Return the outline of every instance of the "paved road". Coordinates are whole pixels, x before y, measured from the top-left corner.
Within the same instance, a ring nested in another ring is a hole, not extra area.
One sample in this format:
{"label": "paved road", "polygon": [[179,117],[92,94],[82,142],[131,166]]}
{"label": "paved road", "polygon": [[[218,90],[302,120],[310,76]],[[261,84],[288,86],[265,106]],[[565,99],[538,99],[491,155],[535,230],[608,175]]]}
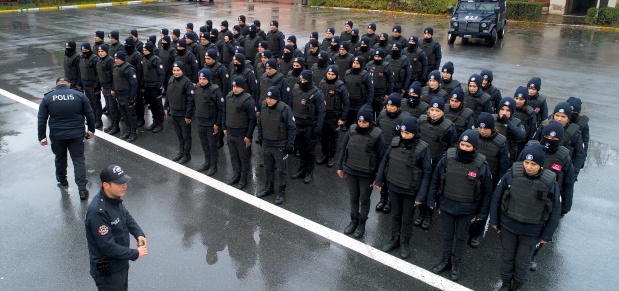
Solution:
{"label": "paved road", "polygon": [[[189,20],[198,25],[211,18],[216,26],[225,18],[232,22],[241,12],[251,20],[258,17],[265,25],[272,19],[280,19],[280,28],[286,35],[295,34],[303,45],[315,29],[323,38],[325,27],[335,26],[339,34],[346,19],[354,19],[356,27],[376,21],[380,32],[389,30],[395,24],[402,24],[404,35],[420,34],[424,27],[433,26],[443,46],[443,61],[455,62],[455,78],[463,80],[487,67],[494,70],[495,83],[507,95],[536,75],[543,78],[542,92],[548,95],[550,107],[570,96],[578,96],[584,99],[583,109],[592,119],[590,156],[577,184],[573,210],[562,220],[555,242],[541,252],[539,271],[532,273],[527,290],[612,290],[619,282],[613,271],[617,266],[619,248],[614,235],[619,231],[614,178],[618,173],[616,114],[618,107],[610,96],[616,96],[619,53],[619,33],[569,27],[510,23],[504,40],[491,49],[479,43],[446,45],[445,18],[315,9],[288,5],[235,3],[206,6],[190,3],[159,4],[83,10],[0,15],[0,88],[37,103],[62,72],[63,43],[70,38],[78,42],[91,41],[94,30],[120,30],[121,34],[137,27],[142,40],[162,27],[182,29]],[[176,141],[171,124],[167,124],[164,133],[156,135],[141,131],[134,148],[114,138],[87,140],[87,167],[91,194],[98,190],[98,171],[107,164],[118,163],[132,176],[126,203],[149,237],[150,255],[131,265],[130,286],[135,290],[237,290],[241,289],[262,290],[430,290],[444,282],[413,267],[429,270],[440,255],[440,226],[424,232],[416,227],[412,241],[414,254],[405,262],[358,243],[339,234],[348,222],[348,202],[346,184],[335,176],[334,170],[319,165],[315,182],[309,185],[291,180],[284,212],[245,194],[227,190],[218,183],[155,156],[169,157],[175,153]],[[40,147],[36,141],[36,110],[8,98],[3,92],[0,101],[0,290],[89,290],[95,287],[88,273],[88,258],[83,224],[87,204],[80,201],[71,174],[69,191],[56,187],[51,149]],[[498,268],[499,246],[497,234],[490,231],[479,249],[468,251],[463,264],[462,286],[478,290],[491,290],[499,281]],[[360,241],[368,246],[379,248],[389,240],[389,216],[371,212],[366,236]],[[256,193],[265,178],[261,168],[255,167],[247,193]],[[224,147],[216,180],[224,180],[231,172]],[[197,168],[203,161],[198,139],[195,134],[193,159],[186,167]],[[262,150],[255,145],[254,161]],[[290,168],[296,168],[298,161],[293,157]],[[372,206],[379,196],[374,192]]]}

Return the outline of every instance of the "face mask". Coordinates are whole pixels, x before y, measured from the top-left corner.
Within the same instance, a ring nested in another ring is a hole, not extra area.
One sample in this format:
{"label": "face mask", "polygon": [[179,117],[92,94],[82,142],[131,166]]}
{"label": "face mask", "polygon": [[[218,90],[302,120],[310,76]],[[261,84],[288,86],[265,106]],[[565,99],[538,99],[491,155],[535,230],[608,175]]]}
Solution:
{"label": "face mask", "polygon": [[84,57],[88,58],[92,55],[92,51],[87,51],[89,52],[81,53],[85,56]]}
{"label": "face mask", "polygon": [[74,54],[75,53],[75,49],[71,48],[65,48],[65,56],[70,56]]}
{"label": "face mask", "polygon": [[309,82],[302,83],[300,81],[299,86],[300,84],[300,89],[304,91],[307,91],[312,88],[312,84],[313,83]]}
{"label": "face mask", "polygon": [[412,148],[414,145],[416,141],[416,139],[415,138],[409,139],[403,139],[402,137],[401,141],[403,145],[407,148]]}
{"label": "face mask", "polygon": [[254,31],[250,31],[249,34],[251,38],[254,38],[256,36],[256,32]]}
{"label": "face mask", "polygon": [[380,45],[381,46],[385,46],[387,43],[387,39],[383,40],[382,39],[379,41]]}
{"label": "face mask", "polygon": [[299,76],[303,70],[303,68],[293,68],[293,73],[295,76]]}
{"label": "face mask", "polygon": [[374,62],[375,64],[380,65],[382,64],[383,60],[376,60],[375,58]]}
{"label": "face mask", "polygon": [[362,68],[351,68],[351,71],[355,74],[359,74],[362,70]]}
{"label": "face mask", "polygon": [[335,45],[331,45],[331,49],[335,51],[338,51],[339,49],[339,45],[337,44]]}
{"label": "face mask", "polygon": [[234,64],[235,69],[237,73],[241,73],[242,72],[244,68],[244,64]]}
{"label": "face mask", "polygon": [[162,43],[162,47],[167,50],[170,46],[170,44],[168,43]]}
{"label": "face mask", "polygon": [[362,128],[359,126],[356,127],[356,132],[360,134],[365,134],[371,130],[372,129],[372,125],[371,125],[367,128]]}
{"label": "face mask", "polygon": [[124,46],[125,50],[127,54],[128,55],[132,54],[134,52],[135,48],[131,46]]}
{"label": "face mask", "polygon": [[360,46],[360,51],[365,52],[367,52],[369,50],[369,46]]}
{"label": "face mask", "polygon": [[471,151],[464,151],[457,147],[457,153],[462,162],[466,163],[470,163],[471,162],[475,159],[476,155],[476,151],[475,150]]}
{"label": "face mask", "polygon": [[392,50],[391,53],[392,57],[395,59],[399,58],[401,55],[401,51],[397,50]]}
{"label": "face mask", "polygon": [[283,59],[286,61],[290,61],[292,59],[293,55],[293,53],[291,52],[287,52],[289,53],[284,53]]}
{"label": "face mask", "polygon": [[410,44],[409,42],[408,47],[411,51],[412,50],[416,49],[417,45],[418,44]]}
{"label": "face mask", "polygon": [[556,152],[561,144],[561,140],[551,140],[543,137],[541,142],[548,150],[548,151],[552,153]]}
{"label": "face mask", "polygon": [[319,67],[325,67],[327,64],[327,59],[319,59],[317,63]]}
{"label": "face mask", "polygon": [[177,50],[178,55],[183,56],[185,54],[186,50],[187,49],[183,50]]}

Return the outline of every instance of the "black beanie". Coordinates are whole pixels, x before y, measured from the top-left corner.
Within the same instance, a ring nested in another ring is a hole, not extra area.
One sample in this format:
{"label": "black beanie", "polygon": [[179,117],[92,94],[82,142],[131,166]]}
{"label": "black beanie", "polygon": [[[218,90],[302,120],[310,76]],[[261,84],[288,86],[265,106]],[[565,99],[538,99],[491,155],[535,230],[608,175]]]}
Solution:
{"label": "black beanie", "polygon": [[95,34],[98,38],[103,39],[104,39],[105,34],[104,31],[99,30],[95,32]]}
{"label": "black beanie", "polygon": [[296,46],[297,40],[297,39],[295,35],[290,35],[287,39],[287,40],[293,42]]}
{"label": "black beanie", "polygon": [[349,43],[346,41],[340,44],[340,48],[343,48],[348,52],[350,49]]}
{"label": "black beanie", "polygon": [[523,98],[524,100],[528,100],[528,90],[527,88],[523,86],[519,86],[516,90],[514,94],[514,98],[518,97],[519,98]]}
{"label": "black beanie", "polygon": [[376,24],[374,23],[370,23],[367,28],[372,29],[374,31],[376,31]]}
{"label": "black beanie", "polygon": [[474,82],[481,91],[482,82],[482,78],[481,75],[477,74],[474,74],[469,77],[467,85],[468,84],[470,84],[470,82]]}
{"label": "black beanie", "polygon": [[410,133],[412,133],[416,135],[419,133],[419,129],[417,117],[409,116],[403,120],[401,125],[400,126],[400,131],[406,131]]}
{"label": "black beanie", "polygon": [[90,43],[86,42],[85,42],[81,44],[81,50],[85,50],[85,49],[89,51],[92,51]]}
{"label": "black beanie", "polygon": [[211,48],[213,49],[209,49],[205,54],[205,56],[209,56],[211,58],[215,60],[217,60],[219,53],[217,49]]}
{"label": "black beanie", "polygon": [[442,68],[442,72],[446,72],[452,75],[454,74],[454,64],[450,61],[444,64]]}
{"label": "black beanie", "polygon": [[570,103],[566,102],[561,102],[557,104],[554,109],[553,114],[558,113],[564,113],[569,118],[571,118],[572,112],[572,107]]}
{"label": "black beanie", "polygon": [[105,43],[101,45],[100,44],[99,49],[105,51],[107,54],[109,51],[109,45],[106,43]]}
{"label": "black beanie", "polygon": [[397,107],[401,107],[401,104],[402,98],[400,93],[391,93],[388,97],[386,103],[386,105],[393,105]]}
{"label": "black beanie", "polygon": [[471,129],[468,129],[462,133],[459,139],[458,143],[462,141],[470,143],[475,149],[478,149],[479,141],[479,132],[475,130]]}
{"label": "black beanie", "polygon": [[374,56],[378,56],[384,59],[385,57],[385,52],[382,48],[378,48],[374,53]]}
{"label": "black beanie", "polygon": [[233,57],[233,60],[237,60],[238,61],[242,64],[246,63],[245,62],[245,57],[244,55],[240,53],[236,53]]}
{"label": "black beanie", "polygon": [[154,52],[155,47],[151,42],[147,42],[144,46],[144,50],[145,49],[152,53]]}
{"label": "black beanie", "polygon": [[155,40],[157,39],[156,35],[152,35],[148,37],[148,41],[152,43],[152,44],[156,44],[157,41]]}
{"label": "black beanie", "polygon": [[402,29],[400,25],[396,25],[394,26],[392,31],[395,32],[401,33],[402,31]]}
{"label": "black beanie", "polygon": [[205,68],[204,68],[199,71],[199,77],[203,77],[209,81],[210,82],[212,78],[212,74],[210,70]]}
{"label": "black beanie", "polygon": [[446,110],[445,109],[445,102],[444,98],[440,97],[436,97],[432,98],[429,105],[430,105],[430,107],[436,108],[442,111]]}
{"label": "black beanie", "polygon": [[265,58],[270,59],[272,58],[272,54],[270,50],[267,49],[265,50],[261,53],[261,57],[267,57]]}
{"label": "black beanie", "polygon": [[582,102],[580,98],[574,97],[569,97],[567,100],[567,102],[571,104],[573,108],[573,113],[576,112],[581,112],[582,106]]}
{"label": "black beanie", "polygon": [[173,63],[173,67],[177,67],[182,71],[184,72],[185,68],[183,63],[181,61],[177,61]]}
{"label": "black beanie", "polygon": [[543,145],[538,144],[534,144],[536,145],[526,146],[523,151],[522,155],[524,158],[524,160],[532,161],[543,167],[543,166],[545,162],[546,153]]}
{"label": "black beanie", "polygon": [[483,78],[483,79],[487,79],[490,83],[493,81],[493,72],[491,70],[485,69],[483,70],[482,70],[480,74]]}
{"label": "black beanie", "polygon": [[424,29],[424,33],[429,33],[427,34],[433,35],[434,32],[432,27],[427,27]]}
{"label": "black beanie", "polygon": [[481,128],[493,129],[495,125],[494,117],[489,113],[485,112],[481,112],[476,121],[476,127]]}
{"label": "black beanie", "polygon": [[243,76],[237,75],[234,79],[232,83],[233,86],[242,87],[244,88],[245,84],[245,80]]}
{"label": "black beanie", "polygon": [[114,58],[117,58],[123,61],[127,60],[126,59],[126,53],[123,51],[118,51],[117,53],[116,51]]}
{"label": "black beanie", "polygon": [[534,77],[528,82],[528,86],[529,88],[533,88],[540,92],[541,89],[541,82],[542,82],[540,78],[536,77]]}
{"label": "black beanie", "polygon": [[124,42],[124,45],[128,46],[135,47],[135,42],[132,37],[127,37]]}
{"label": "black beanie", "polygon": [[300,78],[311,82],[313,77],[313,72],[309,70],[305,70],[301,72],[300,77]]}
{"label": "black beanie", "polygon": [[337,77],[339,74],[339,67],[336,65],[330,65],[327,70],[327,72],[331,72],[335,74]]}
{"label": "black beanie", "polygon": [[371,106],[367,104],[364,104],[359,110],[357,116],[357,120],[372,122],[374,121],[374,114],[373,110]]}
{"label": "black beanie", "polygon": [[187,44],[186,45],[186,41],[183,37],[183,39],[179,39],[177,46],[177,48],[180,47],[186,48]]}
{"label": "black beanie", "polygon": [[162,28],[160,32],[165,36],[169,34],[169,30],[166,28]]}
{"label": "black beanie", "polygon": [[564,128],[562,124],[556,121],[550,121],[549,123],[545,125],[542,129],[542,137],[547,136],[555,137],[559,139],[560,140],[563,138],[564,134]]}
{"label": "black beanie", "polygon": [[229,24],[227,20],[223,20],[220,25],[221,26],[223,26],[227,28],[229,27]]}
{"label": "black beanie", "polygon": [[272,68],[277,70],[278,68],[278,64],[276,60],[272,58],[268,59],[265,65],[266,68]]}
{"label": "black beanie", "polygon": [[272,20],[270,24],[271,25],[277,27],[279,26],[279,24],[277,20]]}
{"label": "black beanie", "polygon": [[253,22],[256,27],[261,27],[261,24],[260,20],[256,19],[255,18],[254,22]]}
{"label": "black beanie", "polygon": [[429,75],[428,80],[435,80],[440,83],[441,81],[441,73],[437,70],[433,70]]}
{"label": "black beanie", "polygon": [[130,29],[130,35],[135,36],[137,39],[138,35],[138,31],[136,29],[132,29],[131,31]]}
{"label": "black beanie", "polygon": [[279,88],[275,86],[268,87],[267,96],[265,97],[274,99],[278,100],[281,100],[280,92]]}
{"label": "black beanie", "polygon": [[187,23],[186,26],[186,28],[188,28],[192,30],[194,29],[194,27],[193,23],[189,22],[191,23]]}
{"label": "black beanie", "polygon": [[109,35],[109,37],[113,38],[117,40],[119,40],[119,32],[114,30],[115,31],[111,31]]}
{"label": "black beanie", "polygon": [[464,92],[462,88],[461,87],[457,87],[453,89],[451,94],[450,99],[455,98],[459,101],[462,102],[464,102]]}
{"label": "black beanie", "polygon": [[173,35],[175,35],[175,36],[180,38],[180,29],[173,29]]}
{"label": "black beanie", "polygon": [[316,39],[317,40],[319,36],[318,33],[319,32],[314,32],[316,31],[312,32],[310,35],[310,38]]}
{"label": "black beanie", "polygon": [[505,97],[503,98],[502,98],[499,104],[499,110],[504,106],[508,106],[509,109],[513,117],[516,107],[516,102],[514,98],[510,97]]}
{"label": "black beanie", "polygon": [[237,20],[239,20],[243,22],[244,24],[246,21],[246,16],[242,15],[240,15]]}

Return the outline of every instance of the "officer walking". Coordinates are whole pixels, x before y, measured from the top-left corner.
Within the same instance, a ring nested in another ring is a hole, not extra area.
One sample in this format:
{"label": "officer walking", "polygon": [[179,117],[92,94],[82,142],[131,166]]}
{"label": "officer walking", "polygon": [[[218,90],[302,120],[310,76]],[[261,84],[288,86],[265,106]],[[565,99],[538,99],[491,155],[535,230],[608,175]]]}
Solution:
{"label": "officer walking", "polygon": [[326,76],[320,83],[318,87],[325,97],[325,107],[326,111],[320,140],[321,144],[322,156],[316,162],[316,164],[322,164],[327,163],[327,167],[331,168],[334,164],[334,158],[337,151],[338,139],[338,132],[344,125],[350,105],[348,91],[343,81],[339,80],[339,68],[335,65],[331,65],[328,69]]}
{"label": "officer walking", "polygon": [[115,65],[113,73],[113,89],[111,92],[112,97],[116,98],[121,115],[124,120],[128,130],[120,138],[132,143],[137,137],[137,119],[135,111],[136,99],[138,88],[137,74],[135,68],[126,61],[126,54],[124,51],[120,51],[115,54]]}
{"label": "officer walking", "polygon": [[[85,229],[90,259],[90,273],[94,280],[98,290],[128,290],[128,280],[129,260],[134,261],[149,254],[145,234],[126,208],[124,207],[122,198],[126,195],[127,184],[131,179],[118,165],[109,165],[100,172],[100,178],[102,185],[100,191],[93,199],[89,205],[85,221]],[[137,240],[137,249],[130,248],[129,234]]]}
{"label": "officer walking", "polygon": [[88,197],[89,193],[86,188],[87,182],[84,153],[84,118],[86,118],[87,124],[87,129],[86,138],[90,139],[94,136],[95,128],[95,119],[89,101],[81,92],[69,88],[70,84],[66,77],[61,77],[56,80],[56,88],[44,96],[39,106],[38,119],[38,139],[41,146],[45,146],[48,144],[47,135],[47,125],[49,121],[51,147],[55,157],[56,178],[59,183],[64,187],[68,186],[67,175],[67,150],[69,151],[74,167],[75,181],[78,186],[80,199],[85,201]]}
{"label": "officer walking", "polygon": [[79,60],[79,73],[77,87],[81,92],[82,90],[90,103],[95,115],[95,128],[100,129],[102,126],[101,116],[102,118],[102,108],[100,96],[95,94],[96,88],[100,87],[99,81],[97,75],[96,64],[98,60],[98,56],[92,52],[90,44],[86,42],[81,45],[82,56]]}
{"label": "officer walking", "polygon": [[207,171],[207,176],[212,176],[217,172],[218,156],[218,138],[221,134],[220,131],[223,112],[223,96],[219,86],[211,82],[212,74],[210,70],[206,69],[201,69],[199,73],[199,82],[194,95],[198,128],[198,132],[203,151],[205,156],[205,163],[196,170],[201,171]]}
{"label": "officer walking", "polygon": [[588,152],[590,137],[588,121],[589,123],[589,117],[581,113],[582,107],[582,99],[575,97],[568,97],[567,101],[572,107],[572,114],[570,120],[570,124],[574,124],[578,125],[582,138],[584,147],[585,161],[587,156]]}
{"label": "officer walking", "polygon": [[514,116],[522,121],[525,128],[525,135],[526,137],[525,142],[518,143],[518,152],[522,151],[527,141],[532,139],[535,134],[537,127],[536,114],[532,107],[528,105],[528,92],[527,88],[523,86],[519,86],[516,90],[514,95],[514,99],[516,102],[516,109],[514,113]]}
{"label": "officer walking", "polygon": [[291,108],[280,100],[280,91],[278,87],[271,86],[267,92],[265,101],[260,104],[261,108],[261,114],[258,125],[258,138],[257,143],[263,146],[264,170],[265,170],[266,182],[264,190],[256,194],[259,199],[275,193],[275,168],[277,168],[277,173],[279,184],[276,194],[275,204],[280,206],[285,200],[285,191],[287,183],[287,173],[288,155],[294,153],[294,144],[296,132],[296,126]]}
{"label": "officer walking", "polygon": [[179,142],[179,152],[171,160],[183,164],[187,163],[191,158],[192,137],[191,136],[191,124],[195,110],[194,87],[190,79],[184,75],[185,68],[182,62],[176,61],[173,65],[173,75],[168,82],[168,90],[164,106],[164,112],[166,119],[170,114],[173,118],[175,131]]}
{"label": "officer walking", "polygon": [[145,102],[150,105],[150,109],[152,113],[153,121],[151,125],[146,130],[157,133],[163,130],[164,112],[161,97],[164,92],[165,72],[163,63],[159,57],[155,55],[155,45],[149,42],[144,46],[143,53],[144,57],[142,62],[143,70],[143,87]]}

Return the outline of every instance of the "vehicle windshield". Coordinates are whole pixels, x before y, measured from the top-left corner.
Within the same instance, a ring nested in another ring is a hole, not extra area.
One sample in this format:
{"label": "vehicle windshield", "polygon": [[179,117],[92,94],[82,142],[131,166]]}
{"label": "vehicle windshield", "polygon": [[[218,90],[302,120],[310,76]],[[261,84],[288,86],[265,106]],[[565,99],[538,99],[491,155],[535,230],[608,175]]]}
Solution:
{"label": "vehicle windshield", "polygon": [[460,2],[458,5],[457,10],[462,11],[477,11],[475,10],[484,11],[494,11],[495,6],[495,2]]}

